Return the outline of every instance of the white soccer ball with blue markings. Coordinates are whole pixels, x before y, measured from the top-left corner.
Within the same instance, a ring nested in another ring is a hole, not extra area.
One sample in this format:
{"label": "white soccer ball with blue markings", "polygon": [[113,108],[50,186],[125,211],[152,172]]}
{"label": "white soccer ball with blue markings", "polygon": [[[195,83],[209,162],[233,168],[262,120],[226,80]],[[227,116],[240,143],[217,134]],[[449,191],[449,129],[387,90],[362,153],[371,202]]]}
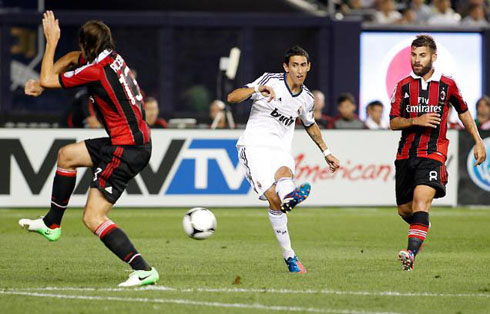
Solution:
{"label": "white soccer ball with blue markings", "polygon": [[205,239],[213,235],[216,229],[217,225],[216,217],[214,215],[209,209],[200,207],[196,207],[189,210],[186,214],[183,219],[183,228],[185,233],[191,238],[200,240]]}

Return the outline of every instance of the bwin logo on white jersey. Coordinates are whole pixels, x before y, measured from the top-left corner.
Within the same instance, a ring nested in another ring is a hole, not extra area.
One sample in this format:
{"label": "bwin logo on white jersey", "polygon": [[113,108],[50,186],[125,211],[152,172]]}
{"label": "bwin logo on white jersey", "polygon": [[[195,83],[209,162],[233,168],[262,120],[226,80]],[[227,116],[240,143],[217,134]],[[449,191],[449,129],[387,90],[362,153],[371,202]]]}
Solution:
{"label": "bwin logo on white jersey", "polygon": [[287,117],[278,112],[277,108],[273,108],[275,109],[269,114],[273,117],[278,119],[280,123],[281,121],[284,125],[289,126],[294,122],[293,116]]}

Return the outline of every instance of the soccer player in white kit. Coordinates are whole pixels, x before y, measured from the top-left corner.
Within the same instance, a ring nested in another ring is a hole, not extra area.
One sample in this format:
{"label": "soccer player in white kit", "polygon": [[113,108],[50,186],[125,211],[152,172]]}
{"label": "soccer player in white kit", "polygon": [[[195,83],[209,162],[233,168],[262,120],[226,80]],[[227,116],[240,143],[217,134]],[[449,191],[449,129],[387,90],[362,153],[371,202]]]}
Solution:
{"label": "soccer player in white kit", "polygon": [[294,179],[295,163],[291,153],[291,146],[296,119],[300,118],[307,132],[323,153],[331,171],[336,171],[339,167],[339,161],[330,151],[324,141],[313,116],[314,110],[314,99],[312,94],[303,84],[311,66],[308,53],[302,48],[298,46],[294,46],[285,53],[283,66],[285,73],[265,73],[255,81],[233,91],[227,97],[228,103],[238,103],[250,98],[254,100],[246,128],[237,143],[240,164],[249,183],[262,200],[269,200],[269,218],[282,251],[284,259],[290,272],[306,273],[306,269],[298,259],[292,247],[287,226],[287,213],[308,197],[311,189],[310,184],[304,183],[295,188]]}

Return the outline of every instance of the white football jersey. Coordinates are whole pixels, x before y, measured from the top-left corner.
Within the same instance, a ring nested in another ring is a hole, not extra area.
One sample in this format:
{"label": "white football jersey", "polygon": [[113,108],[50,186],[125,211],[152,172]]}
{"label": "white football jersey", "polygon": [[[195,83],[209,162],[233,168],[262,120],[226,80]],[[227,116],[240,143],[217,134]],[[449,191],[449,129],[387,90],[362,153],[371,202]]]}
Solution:
{"label": "white football jersey", "polygon": [[293,94],[287,85],[286,78],[287,73],[268,73],[266,72],[255,81],[246,85],[246,87],[252,88],[258,85],[264,85],[272,87],[277,98],[268,103],[269,97],[265,97],[259,93],[255,93],[250,97],[254,100],[245,130],[237,142],[237,146],[255,146],[278,147],[290,152],[296,120],[299,116],[305,126],[310,126],[315,123],[314,116],[314,99],[312,93],[303,85],[299,93]]}

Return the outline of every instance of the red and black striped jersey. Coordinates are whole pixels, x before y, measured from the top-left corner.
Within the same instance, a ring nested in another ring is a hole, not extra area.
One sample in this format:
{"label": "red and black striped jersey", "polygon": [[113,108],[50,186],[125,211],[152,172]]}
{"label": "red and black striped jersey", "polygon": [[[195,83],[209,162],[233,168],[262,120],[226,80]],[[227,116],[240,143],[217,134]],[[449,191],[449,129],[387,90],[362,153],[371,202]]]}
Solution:
{"label": "red and black striped jersey", "polygon": [[80,86],[87,86],[89,93],[93,98],[96,108],[113,145],[141,145],[150,142],[150,129],[145,120],[145,113],[143,99],[138,85],[132,72],[121,56],[114,51],[110,50],[106,50],[99,54],[94,62],[86,64],[82,57],[79,60],[79,67],[75,70],[63,73],[59,75],[59,79],[60,83],[63,88],[70,88]]}
{"label": "red and black striped jersey", "polygon": [[411,157],[423,157],[433,159],[445,163],[447,156],[449,141],[446,136],[447,130],[448,109],[451,104],[459,114],[466,112],[468,108],[454,80],[436,71],[428,81],[412,73],[408,76],[397,83],[391,99],[391,105],[390,120],[397,117],[408,118],[414,118],[427,113],[438,113],[441,118],[441,122],[437,128],[414,126],[402,130],[401,138],[399,144],[396,159],[407,159]]}

